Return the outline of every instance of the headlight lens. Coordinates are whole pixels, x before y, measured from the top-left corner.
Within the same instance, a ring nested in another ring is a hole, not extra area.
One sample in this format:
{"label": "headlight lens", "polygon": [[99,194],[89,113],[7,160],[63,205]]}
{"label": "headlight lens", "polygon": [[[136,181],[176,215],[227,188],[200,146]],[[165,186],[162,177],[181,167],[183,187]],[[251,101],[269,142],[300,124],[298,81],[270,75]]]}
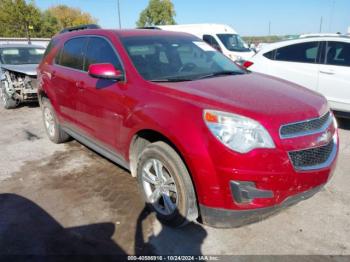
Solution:
{"label": "headlight lens", "polygon": [[216,138],[226,146],[231,149],[240,153],[246,153],[256,148],[275,148],[275,145],[271,137],[265,128],[255,120],[235,114],[212,110],[204,110],[204,120],[209,129]]}

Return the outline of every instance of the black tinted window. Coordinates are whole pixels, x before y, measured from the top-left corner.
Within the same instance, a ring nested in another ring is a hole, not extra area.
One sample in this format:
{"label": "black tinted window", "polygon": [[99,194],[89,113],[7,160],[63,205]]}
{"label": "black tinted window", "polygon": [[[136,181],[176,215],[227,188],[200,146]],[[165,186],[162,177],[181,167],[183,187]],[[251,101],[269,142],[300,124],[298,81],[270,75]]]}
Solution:
{"label": "black tinted window", "polygon": [[262,55],[265,57],[269,59],[274,60],[275,58],[275,51],[277,50],[273,50],[273,51],[268,52]]}
{"label": "black tinted window", "polygon": [[326,51],[326,63],[330,65],[349,66],[350,66],[350,45],[349,43],[337,42],[328,42],[328,43]]}
{"label": "black tinted window", "polygon": [[85,70],[86,72],[91,64],[105,63],[109,63],[113,65],[116,69],[121,70],[122,68],[121,64],[115,52],[109,43],[105,39],[98,37],[90,37],[89,40],[86,54],[85,65]]}
{"label": "black tinted window", "polygon": [[87,38],[83,37],[79,37],[81,38],[75,38],[70,40],[66,42],[63,48],[59,63],[60,65],[76,69],[83,70],[84,52],[86,45]]}
{"label": "black tinted window", "polygon": [[219,44],[213,36],[209,35],[204,35],[203,37],[203,41],[210,45],[211,46],[219,51],[221,51],[220,45]]}
{"label": "black tinted window", "polygon": [[296,62],[309,63],[316,63],[319,47],[319,42],[307,42],[309,43],[296,44],[285,47],[280,48],[276,50],[275,60],[284,61]]}
{"label": "black tinted window", "polygon": [[47,58],[46,57],[51,51],[58,43],[59,42],[55,39],[52,39],[46,49],[44,54],[43,58]]}

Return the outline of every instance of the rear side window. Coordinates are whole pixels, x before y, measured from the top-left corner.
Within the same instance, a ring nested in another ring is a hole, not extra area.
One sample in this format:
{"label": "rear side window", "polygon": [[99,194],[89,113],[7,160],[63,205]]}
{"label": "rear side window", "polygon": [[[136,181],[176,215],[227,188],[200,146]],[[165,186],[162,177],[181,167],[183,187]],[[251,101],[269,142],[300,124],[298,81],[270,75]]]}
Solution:
{"label": "rear side window", "polygon": [[63,48],[61,52],[60,58],[57,64],[67,67],[80,70],[83,70],[84,57],[85,47],[86,49],[87,38],[85,37],[78,37],[80,38],[76,38],[69,40],[65,43]]}
{"label": "rear side window", "polygon": [[275,58],[275,56],[276,50],[275,50],[268,52],[262,55],[265,57],[271,60],[274,60]]}
{"label": "rear side window", "polygon": [[318,54],[319,48],[319,42],[310,42],[306,43],[296,44],[280,48],[276,50],[275,59],[275,60],[284,61],[294,62],[307,63],[316,63],[317,61]]}
{"label": "rear side window", "polygon": [[350,43],[338,42],[329,42],[327,43],[326,54],[326,64],[330,65],[343,66],[350,66]]}
{"label": "rear side window", "polygon": [[45,59],[50,52],[51,52],[53,48],[57,46],[58,42],[58,40],[56,39],[52,39],[47,47],[43,56],[43,59]]}
{"label": "rear side window", "polygon": [[116,69],[121,70],[122,70],[122,66],[120,61],[114,50],[111,45],[108,41],[100,37],[90,37],[89,40],[87,49],[86,54],[84,70],[87,71],[90,65],[92,64],[105,63],[109,63],[113,65]]}

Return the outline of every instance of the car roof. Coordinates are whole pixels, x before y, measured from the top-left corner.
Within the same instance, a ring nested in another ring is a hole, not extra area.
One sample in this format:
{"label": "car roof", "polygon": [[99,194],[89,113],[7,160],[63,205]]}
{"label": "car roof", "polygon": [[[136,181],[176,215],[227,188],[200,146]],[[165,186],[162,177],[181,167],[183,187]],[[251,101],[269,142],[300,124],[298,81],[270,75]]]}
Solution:
{"label": "car roof", "polygon": [[113,35],[117,35],[119,37],[123,37],[144,36],[190,36],[194,38],[196,37],[191,34],[190,34],[182,32],[176,32],[163,30],[151,29],[125,29],[121,30],[103,29],[88,29],[84,30],[80,30],[69,32],[64,33],[56,35],[55,37],[68,39],[76,36],[91,35],[98,35],[102,33],[102,32],[105,33]]}
{"label": "car roof", "polygon": [[45,49],[45,47],[39,45],[25,44],[0,44],[0,49],[3,48],[38,48]]}
{"label": "car roof", "polygon": [[188,33],[183,32],[171,31],[164,30],[148,29],[132,29],[128,30],[115,30],[118,36],[122,37],[141,36],[160,36],[164,35],[173,36],[192,36],[193,38],[193,35]]}
{"label": "car roof", "polygon": [[311,42],[320,41],[330,41],[343,42],[350,43],[350,37],[346,36],[321,36],[323,37],[317,36],[313,36],[315,37],[309,37],[299,38],[291,40],[286,40],[269,44],[263,47],[259,54],[263,54],[270,51],[274,50],[277,48],[283,47],[295,44]]}

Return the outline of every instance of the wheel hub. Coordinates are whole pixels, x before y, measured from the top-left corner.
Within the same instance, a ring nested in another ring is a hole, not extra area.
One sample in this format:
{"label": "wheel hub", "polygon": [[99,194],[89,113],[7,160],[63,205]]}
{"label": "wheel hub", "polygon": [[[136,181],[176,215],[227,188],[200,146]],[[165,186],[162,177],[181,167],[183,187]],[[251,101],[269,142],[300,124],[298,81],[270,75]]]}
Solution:
{"label": "wheel hub", "polygon": [[148,202],[151,203],[158,212],[165,215],[169,215],[173,213],[177,208],[178,200],[177,190],[175,182],[173,178],[168,170],[160,160],[154,159],[149,159],[144,165],[142,169],[142,178],[143,186]]}

